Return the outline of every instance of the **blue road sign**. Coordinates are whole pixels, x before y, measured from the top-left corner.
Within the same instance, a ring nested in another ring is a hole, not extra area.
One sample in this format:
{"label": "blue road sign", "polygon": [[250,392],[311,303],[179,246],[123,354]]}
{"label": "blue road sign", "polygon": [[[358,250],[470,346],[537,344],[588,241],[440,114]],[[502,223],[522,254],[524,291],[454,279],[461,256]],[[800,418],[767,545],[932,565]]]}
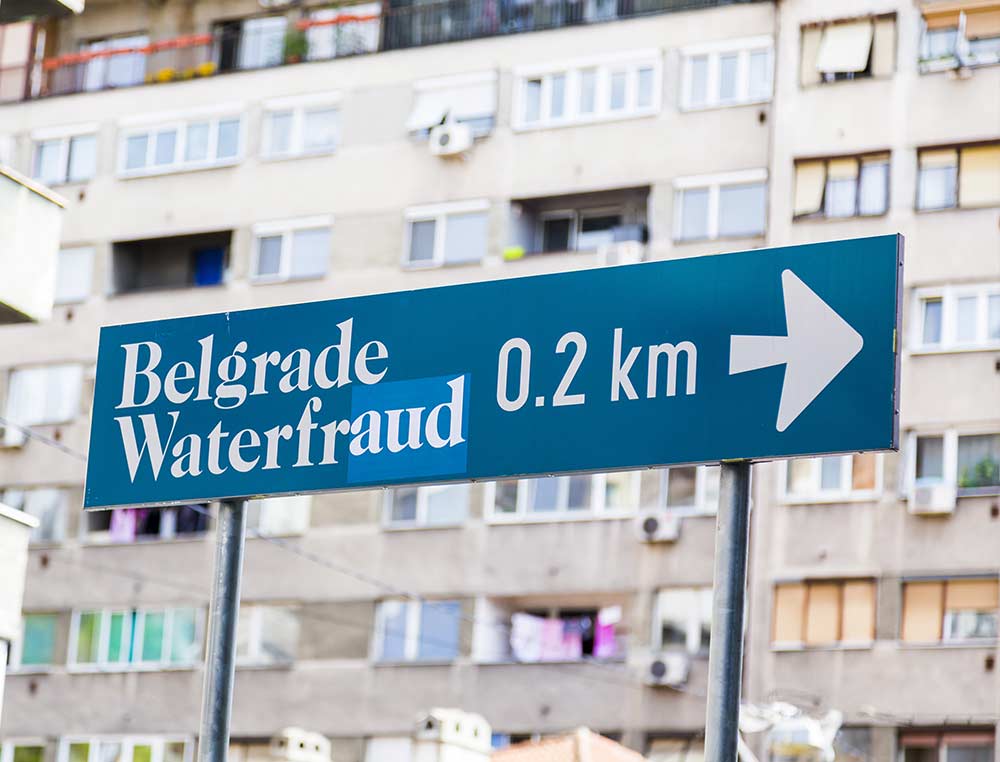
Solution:
{"label": "blue road sign", "polygon": [[898,363],[902,238],[896,235],[597,269],[107,327],[100,336],[85,503],[86,508],[159,504],[378,486],[460,481],[898,448]]}

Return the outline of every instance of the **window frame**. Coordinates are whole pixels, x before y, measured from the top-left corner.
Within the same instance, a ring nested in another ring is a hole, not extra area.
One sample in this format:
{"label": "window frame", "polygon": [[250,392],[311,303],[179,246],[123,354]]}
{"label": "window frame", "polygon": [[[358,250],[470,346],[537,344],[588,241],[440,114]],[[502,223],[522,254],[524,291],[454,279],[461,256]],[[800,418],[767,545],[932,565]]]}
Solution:
{"label": "window frame", "polygon": [[[897,640],[901,647],[908,648],[960,647],[966,646],[979,647],[991,647],[1000,641],[1000,600],[992,613],[998,624],[998,634],[993,637],[967,638],[949,638],[946,626],[949,620],[949,612],[961,611],[969,609],[948,609],[947,602],[949,584],[953,582],[997,582],[997,575],[973,575],[903,577],[900,582],[900,597],[899,624]],[[908,584],[936,583],[941,585],[940,618],[937,623],[939,632],[937,639],[931,640],[904,639],[904,623],[906,619],[906,588]]]}
{"label": "window frame", "polygon": [[[991,204],[963,205],[961,194],[962,182],[962,153],[967,150],[985,149],[994,148],[1000,151],[1000,141],[994,139],[974,142],[953,144],[925,145],[916,147],[916,166],[913,210],[919,214],[925,214],[967,210],[994,210],[1000,207],[1000,198]],[[954,205],[944,206],[922,207],[920,203],[920,191],[922,167],[921,158],[926,152],[955,151],[955,170]]]}
{"label": "window frame", "polygon": [[[794,165],[793,182],[798,183],[798,169],[800,165],[816,163],[822,163],[824,177],[822,197],[818,211],[795,214],[793,209],[792,222],[816,220],[834,221],[878,218],[887,216],[890,210],[892,174],[892,151],[884,151],[868,151],[864,153],[796,159]],[[829,168],[831,162],[853,160],[857,166],[857,173],[854,181],[855,195],[853,214],[848,215],[832,215],[827,213],[827,188],[830,181]],[[860,208],[862,175],[866,160],[875,159],[883,155],[887,155],[884,162],[869,161],[873,164],[886,164],[886,177],[883,192],[884,205],[882,211],[875,213],[862,213]],[[795,195],[793,188],[793,201]]]}
{"label": "window frame", "polygon": [[[487,238],[485,245],[488,257],[489,248],[490,214],[491,206],[488,199],[475,199],[466,201],[409,207],[404,213],[404,236],[401,267],[408,270],[417,270],[440,267],[480,265],[486,260],[450,262],[445,260],[448,217],[481,213],[486,214],[487,224]],[[435,222],[433,255],[430,260],[413,262],[411,258],[412,227],[415,222]]]}
{"label": "window frame", "polygon": [[[100,123],[92,122],[51,128],[35,129],[30,134],[32,151],[29,176],[34,180],[55,186],[84,184],[94,179],[98,173],[98,159],[100,136]],[[86,137],[94,137],[94,171],[89,177],[73,179],[69,176],[72,140]],[[59,178],[52,182],[44,181],[36,172],[39,150],[43,143],[58,142]]]}
{"label": "window frame", "polygon": [[[88,301],[93,296],[93,275],[96,252],[94,245],[80,245],[78,246],[61,246],[58,252],[56,263],[57,270],[56,291],[54,297],[54,305],[60,306],[82,304]],[[71,255],[85,255],[89,260],[85,293],[79,298],[75,295],[68,298],[60,296],[58,292],[60,260],[67,253]]]}
{"label": "window frame", "polygon": [[295,652],[287,659],[265,658],[263,644],[265,640],[264,612],[268,610],[280,610],[295,620],[297,627],[300,623],[300,618],[298,612],[294,606],[287,603],[267,601],[253,601],[241,606],[240,616],[246,621],[249,632],[247,654],[242,656],[237,653],[234,660],[238,668],[284,668],[295,662],[299,645],[300,630],[296,632]]}
{"label": "window frame", "polygon": [[[329,250],[326,270],[322,274],[292,275],[293,245],[295,233],[308,230],[328,230],[332,241],[332,233],[334,218],[330,215],[311,216],[254,224],[252,228],[253,241],[249,276],[248,280],[253,284],[293,282],[324,279],[330,274]],[[259,274],[261,239],[281,236],[281,248],[278,274]]]}
{"label": "window frame", "polygon": [[[913,291],[911,311],[916,310],[917,315],[911,322],[909,353],[918,355],[1000,350],[1000,336],[993,340],[988,336],[989,322],[989,302],[992,297],[1000,297],[1000,282],[969,284],[947,284],[935,287],[918,288]],[[957,340],[958,299],[974,296],[977,300],[976,325],[976,339],[964,342]],[[925,319],[924,306],[927,301],[941,300],[941,341],[935,344],[925,344],[923,340]]]}
{"label": "window frame", "polygon": [[[242,162],[246,155],[247,131],[247,121],[244,104],[227,104],[217,107],[181,112],[172,112],[120,120],[118,124],[116,176],[122,180],[234,166]],[[206,158],[191,160],[185,158],[189,132],[192,127],[208,123]],[[218,158],[218,139],[221,122],[238,121],[236,154],[229,157]],[[156,151],[156,134],[172,130],[176,133],[172,162],[161,165],[154,164]],[[141,167],[127,168],[128,140],[143,135],[147,137],[145,161]]]}
{"label": "window frame", "polygon": [[[127,672],[192,670],[200,667],[205,645],[205,611],[201,605],[192,604],[161,606],[73,608],[71,615],[67,650],[66,671],[73,673]],[[169,642],[175,610],[195,610],[195,638],[199,645],[199,656],[189,662],[172,662],[169,657]],[[98,637],[98,659],[93,662],[78,662],[77,656],[81,617],[85,614],[96,614],[100,615]],[[145,615],[164,613],[164,622],[161,657],[158,661],[141,661]],[[109,661],[108,656],[111,617],[121,613],[124,617],[122,641],[129,650],[129,658],[125,661]]]}
{"label": "window frame", "polygon": [[[579,238],[583,234],[582,227],[585,219],[606,216],[617,216],[621,218],[620,225],[626,225],[624,221],[627,216],[627,209],[624,204],[592,207],[572,207],[542,211],[537,214],[537,223],[534,233],[535,251],[541,254],[580,253],[589,253],[598,251],[599,247],[583,249],[579,248]],[[545,250],[544,245],[544,224],[548,220],[566,219],[570,222],[568,241],[568,248],[564,250]]]}
{"label": "window frame", "polygon": [[[21,619],[20,637],[10,642],[8,672],[12,674],[43,674],[51,672],[60,666],[57,660],[58,656],[58,641],[60,622],[62,612],[49,610],[22,612]],[[50,657],[51,661],[44,664],[22,664],[24,646],[26,618],[32,616],[55,617],[56,637]]]}
{"label": "window frame", "polygon": [[[452,659],[421,659],[419,653],[421,641],[421,622],[423,607],[447,603],[456,604],[461,608],[463,602],[461,598],[419,599],[384,598],[377,601],[374,625],[372,633],[369,660],[373,665],[435,665],[452,664],[463,658],[461,620],[456,617],[456,653]],[[404,654],[402,659],[386,659],[382,657],[385,641],[385,615],[384,605],[389,602],[395,602],[405,607],[405,630],[403,636],[403,648]]]}
{"label": "window frame", "polygon": [[[769,632],[768,637],[769,647],[772,652],[842,650],[871,650],[878,639],[880,586],[880,578],[873,574],[857,574],[843,577],[780,577],[771,581],[769,595]],[[810,586],[838,585],[838,639],[830,642],[810,643],[806,640],[807,635]],[[844,617],[844,592],[848,583],[867,583],[871,586],[872,600],[872,636],[870,640],[843,641]],[[777,613],[776,601],[778,588],[784,585],[801,585],[805,588],[800,625],[801,639],[794,641],[780,641],[775,639],[775,620]]]}
{"label": "window frame", "polygon": [[[471,483],[448,483],[432,485],[419,485],[403,489],[416,489],[415,518],[411,521],[393,520],[392,514],[397,488],[385,489],[382,508],[382,527],[388,530],[441,529],[458,528],[464,526],[468,521],[472,498]],[[429,523],[427,519],[428,503],[430,497],[433,493],[464,486],[470,490],[465,507],[466,516],[462,520],[453,522],[435,523]]]}
{"label": "window frame", "polygon": [[[713,594],[712,585],[702,586],[659,587],[655,591],[653,600],[652,623],[652,630],[650,644],[652,649],[659,652],[670,651],[683,652],[693,658],[708,659],[708,650],[701,647],[702,626],[706,624],[702,619],[701,611],[697,609],[687,611],[684,618],[686,626],[685,634],[686,641],[683,647],[676,644],[664,644],[662,639],[663,621],[663,603],[662,598],[664,593],[676,592],[693,593],[698,601],[707,594],[710,600]],[[697,629],[697,647],[693,644]],[[711,616],[708,622],[711,626]]]}
{"label": "window frame", "polygon": [[[775,66],[774,39],[769,35],[752,36],[686,46],[680,49],[681,63],[681,74],[679,108],[680,112],[694,112],[722,108],[767,103],[773,99]],[[737,65],[736,97],[732,100],[722,100],[719,87],[720,62],[722,55],[738,55]],[[751,54],[760,52],[767,53],[768,70],[767,95],[760,97],[750,97],[751,78],[750,73]],[[692,103],[692,59],[702,56],[707,57],[706,100],[701,104]]]}
{"label": "window frame", "polygon": [[[330,91],[301,96],[295,96],[271,99],[264,101],[261,119],[261,132],[259,155],[262,161],[271,162],[304,157],[329,155],[337,152],[340,144],[340,105],[342,97],[340,91]],[[323,110],[335,110],[337,122],[334,143],[329,147],[306,149],[305,144],[306,131],[305,129],[306,117],[308,113]],[[289,149],[284,152],[276,152],[270,145],[272,134],[270,118],[273,114],[286,111],[292,111],[292,124],[290,132]]]}
{"label": "window frame", "polygon": [[[554,511],[534,512],[529,510],[529,490],[527,486],[528,479],[517,479],[516,511],[509,514],[496,511],[496,480],[484,483],[484,518],[487,524],[549,523],[575,521],[591,521],[597,519],[619,519],[632,517],[640,513],[640,487],[641,471],[601,472],[588,475],[561,475],[556,478],[590,477],[590,504],[588,508],[571,510],[562,505]],[[606,502],[608,474],[627,474],[630,481],[629,489],[631,494],[626,502],[629,507],[622,509],[609,508]],[[560,503],[564,493],[568,493],[568,486],[564,490],[560,485]]]}
{"label": "window frame", "polygon": [[[652,116],[661,112],[663,96],[663,50],[651,48],[608,55],[587,57],[543,64],[515,67],[512,103],[511,125],[514,132],[521,132]],[[593,112],[580,112],[581,73],[596,69],[594,108]],[[528,122],[525,117],[527,82],[541,80],[539,118]],[[638,71],[652,68],[653,74],[651,103],[647,106],[638,106]],[[560,75],[565,77],[563,114],[557,117],[551,117],[552,78]],[[625,106],[619,109],[612,108],[611,75],[626,71]]]}
{"label": "window frame", "polygon": [[67,734],[59,738],[55,762],[70,762],[70,745],[88,744],[88,762],[101,762],[97,752],[101,743],[119,743],[122,748],[122,762],[131,762],[135,746],[152,746],[150,762],[163,762],[166,744],[185,743],[184,762],[193,762],[194,752],[194,740],[193,736],[168,734],[160,735],[98,734],[94,735],[76,734]]}
{"label": "window frame", "polygon": [[29,493],[45,490],[61,492],[61,499],[58,511],[59,515],[57,520],[56,531],[57,536],[50,539],[34,539],[29,536],[29,547],[54,547],[62,544],[67,538],[67,523],[72,486],[63,484],[46,484],[33,483],[19,485],[15,484],[0,488],[0,496],[5,504],[13,506],[8,500],[8,493],[13,491],[23,493],[23,497],[20,510],[36,518],[35,514],[25,510],[24,505]]}
{"label": "window frame", "polygon": [[[847,503],[868,502],[876,500],[882,495],[884,487],[884,462],[882,453],[849,453],[836,455],[794,459],[810,462],[812,490],[804,493],[788,492],[788,459],[781,460],[778,470],[778,500],[785,505],[806,504]],[[872,455],[875,459],[875,486],[871,489],[855,490],[851,488],[853,473],[853,457],[862,454]],[[840,486],[833,490],[825,490],[821,488],[822,468],[822,460],[827,457],[841,458]]]}
{"label": "window frame", "polygon": [[[1000,435],[1000,427],[981,426],[961,429],[951,428],[947,429],[941,428],[912,430],[907,432],[905,442],[906,451],[903,487],[901,497],[909,500],[917,487],[927,485],[946,485],[955,487],[957,498],[1000,495],[1000,486],[974,487],[962,487],[958,485],[959,477],[958,465],[959,439],[966,436]],[[942,437],[942,476],[939,480],[927,481],[918,484],[916,473],[917,459],[917,439],[922,438],[935,438]]]}
{"label": "window frame", "polygon": [[43,750],[42,758],[44,762],[48,745],[48,739],[43,736],[12,736],[4,739],[0,744],[0,762],[13,762],[16,750],[21,747],[40,748]]}
{"label": "window frame", "polygon": [[[679,245],[724,240],[740,240],[766,237],[768,229],[769,196],[768,192],[769,174],[767,168],[760,168],[724,173],[682,177],[673,180],[674,198],[672,244]],[[722,188],[746,186],[763,184],[765,200],[762,231],[756,234],[720,235],[720,197]],[[708,190],[708,212],[706,237],[683,238],[683,199],[685,191]]]}
{"label": "window frame", "polygon": [[[708,480],[708,471],[712,468],[721,468],[721,466],[708,465],[663,467],[660,477],[660,498],[659,503],[664,510],[674,515],[682,516],[715,516],[718,511],[718,503],[710,504],[706,501],[706,484]],[[691,467],[696,468],[695,477],[695,500],[693,504],[673,506],[669,505],[669,478],[671,469],[677,469]]]}

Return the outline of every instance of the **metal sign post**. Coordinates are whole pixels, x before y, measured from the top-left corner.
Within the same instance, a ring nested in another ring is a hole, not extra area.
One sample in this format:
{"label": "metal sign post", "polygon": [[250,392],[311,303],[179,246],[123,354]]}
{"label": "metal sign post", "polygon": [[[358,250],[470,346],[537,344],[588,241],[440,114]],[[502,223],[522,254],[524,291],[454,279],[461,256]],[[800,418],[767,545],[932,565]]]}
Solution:
{"label": "metal sign post", "polygon": [[236,633],[245,538],[246,517],[245,512],[246,500],[222,501],[218,512],[215,562],[208,628],[208,637],[198,755],[199,762],[223,762],[227,759],[235,668]]}
{"label": "metal sign post", "polygon": [[714,588],[709,664],[705,757],[706,762],[733,762],[737,757],[738,727],[743,659],[743,645],[749,529],[751,466],[750,461],[723,462],[721,469],[721,483],[715,542]]}

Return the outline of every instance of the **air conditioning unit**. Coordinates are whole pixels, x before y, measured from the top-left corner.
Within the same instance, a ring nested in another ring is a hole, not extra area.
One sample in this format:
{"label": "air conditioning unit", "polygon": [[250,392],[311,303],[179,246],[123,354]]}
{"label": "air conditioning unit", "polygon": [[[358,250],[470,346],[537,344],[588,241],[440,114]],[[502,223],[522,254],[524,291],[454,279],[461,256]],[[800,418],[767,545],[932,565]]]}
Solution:
{"label": "air conditioning unit", "polygon": [[957,493],[955,484],[918,485],[914,487],[908,501],[908,509],[911,514],[918,515],[945,515],[953,513],[955,509]]}
{"label": "air conditioning unit", "polygon": [[470,149],[473,144],[473,137],[471,128],[465,124],[453,122],[447,122],[431,129],[429,139],[429,144],[431,153],[438,156],[452,156],[459,155]]}
{"label": "air conditioning unit", "polygon": [[635,264],[643,261],[646,247],[640,241],[629,240],[602,245],[598,250],[598,256],[599,264],[608,266],[630,264]]}
{"label": "air conditioning unit", "polygon": [[661,509],[642,511],[636,520],[636,530],[641,541],[648,543],[671,542],[675,541],[679,538],[680,528],[680,516],[662,510]]}
{"label": "air conditioning unit", "polygon": [[289,727],[282,730],[271,739],[269,747],[270,756],[289,762],[331,762],[331,743],[326,737],[319,733],[307,731],[297,727]]}
{"label": "air conditioning unit", "polygon": [[690,671],[690,656],[686,653],[679,651],[673,652],[662,652],[654,655],[645,665],[644,680],[645,684],[657,687],[678,687],[683,685],[687,682]]}

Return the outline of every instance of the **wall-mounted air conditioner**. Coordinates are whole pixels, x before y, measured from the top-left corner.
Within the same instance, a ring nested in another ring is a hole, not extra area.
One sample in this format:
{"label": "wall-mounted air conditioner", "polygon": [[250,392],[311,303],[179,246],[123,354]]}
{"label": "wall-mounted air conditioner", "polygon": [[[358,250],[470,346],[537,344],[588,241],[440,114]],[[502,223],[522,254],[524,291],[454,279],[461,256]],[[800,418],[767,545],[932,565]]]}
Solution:
{"label": "wall-mounted air conditioner", "polygon": [[271,739],[269,747],[270,756],[288,762],[329,762],[331,758],[331,742],[320,733],[308,731],[297,727],[289,727],[280,731]]}
{"label": "wall-mounted air conditioner", "polygon": [[689,677],[691,660],[687,653],[676,651],[655,653],[646,664],[644,672],[644,682],[648,685],[658,687],[678,687],[684,685]]}
{"label": "wall-mounted air conditioner", "polygon": [[447,122],[431,129],[429,137],[430,150],[432,154],[445,157],[459,155],[469,150],[473,144],[473,136],[471,128],[465,124],[453,122]]}
{"label": "wall-mounted air conditioner", "polygon": [[667,512],[661,509],[642,511],[636,520],[636,531],[641,541],[648,543],[673,542],[679,538],[680,528],[680,518],[675,514]]}
{"label": "wall-mounted air conditioner", "polygon": [[908,509],[911,514],[918,515],[946,515],[954,512],[956,504],[956,488],[955,484],[941,483],[926,485],[916,485],[909,496]]}

